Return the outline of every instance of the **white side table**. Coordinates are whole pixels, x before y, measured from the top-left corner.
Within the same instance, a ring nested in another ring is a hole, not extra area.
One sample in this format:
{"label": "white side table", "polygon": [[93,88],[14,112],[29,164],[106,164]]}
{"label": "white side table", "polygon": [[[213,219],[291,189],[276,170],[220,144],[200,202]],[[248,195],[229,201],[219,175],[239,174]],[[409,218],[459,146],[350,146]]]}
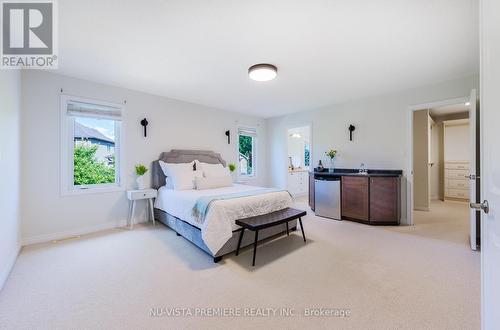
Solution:
{"label": "white side table", "polygon": [[153,189],[144,189],[142,190],[131,190],[127,191],[127,197],[130,202],[129,206],[128,223],[130,229],[133,229],[133,216],[135,211],[136,201],[139,200],[148,200],[148,209],[150,216],[150,218],[155,226],[153,199],[157,197],[157,190]]}

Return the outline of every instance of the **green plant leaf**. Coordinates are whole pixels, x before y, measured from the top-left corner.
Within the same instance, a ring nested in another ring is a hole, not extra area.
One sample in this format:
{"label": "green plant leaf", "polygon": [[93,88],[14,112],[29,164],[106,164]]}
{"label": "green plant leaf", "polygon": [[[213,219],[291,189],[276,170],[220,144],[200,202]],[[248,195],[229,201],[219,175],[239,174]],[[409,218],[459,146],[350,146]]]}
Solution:
{"label": "green plant leaf", "polygon": [[135,171],[137,176],[141,176],[145,174],[148,170],[148,169],[145,165],[141,164],[139,164],[135,166]]}

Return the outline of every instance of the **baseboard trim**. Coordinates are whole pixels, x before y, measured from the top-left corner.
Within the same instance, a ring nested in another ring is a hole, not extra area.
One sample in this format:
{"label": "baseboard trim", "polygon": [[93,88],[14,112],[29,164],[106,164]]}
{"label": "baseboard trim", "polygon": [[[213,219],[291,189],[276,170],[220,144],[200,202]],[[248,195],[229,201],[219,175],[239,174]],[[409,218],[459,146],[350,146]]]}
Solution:
{"label": "baseboard trim", "polygon": [[18,246],[16,251],[12,255],[11,257],[7,259],[7,264],[6,268],[2,271],[0,273],[0,292],[1,292],[5,284],[6,283],[13,268],[20,252],[22,246]]}
{"label": "baseboard trim", "polygon": [[[41,243],[50,242],[50,241],[66,239],[71,237],[84,235],[98,232],[115,228],[124,227],[127,225],[127,220],[122,220],[117,222],[109,222],[87,227],[82,227],[54,233],[43,235],[39,235],[30,237],[26,237],[21,239],[21,246],[26,246]],[[138,221],[137,223],[147,222],[145,221]]]}
{"label": "baseboard trim", "polygon": [[401,218],[400,221],[400,225],[404,226],[408,226],[412,224],[408,223],[408,219],[405,217],[406,218]]}

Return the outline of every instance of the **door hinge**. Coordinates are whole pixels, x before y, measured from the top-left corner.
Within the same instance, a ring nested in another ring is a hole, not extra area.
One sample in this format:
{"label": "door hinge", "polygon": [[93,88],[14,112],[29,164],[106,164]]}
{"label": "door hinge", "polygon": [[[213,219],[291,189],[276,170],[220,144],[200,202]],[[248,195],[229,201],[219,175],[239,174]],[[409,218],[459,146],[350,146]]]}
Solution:
{"label": "door hinge", "polygon": [[483,203],[470,203],[470,208],[478,210],[483,210],[484,213],[487,214],[489,213],[489,204],[487,200],[484,200]]}

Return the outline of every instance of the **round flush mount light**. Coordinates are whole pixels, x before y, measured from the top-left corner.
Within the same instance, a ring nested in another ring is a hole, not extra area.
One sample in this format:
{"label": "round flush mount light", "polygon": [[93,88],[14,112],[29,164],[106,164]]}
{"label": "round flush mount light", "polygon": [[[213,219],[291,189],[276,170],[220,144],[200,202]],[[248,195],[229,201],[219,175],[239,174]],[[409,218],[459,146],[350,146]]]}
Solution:
{"label": "round flush mount light", "polygon": [[262,63],[260,64],[256,64],[250,67],[248,70],[249,77],[253,80],[258,81],[269,81],[274,79],[277,75],[277,67],[271,64]]}
{"label": "round flush mount light", "polygon": [[465,105],[466,106],[470,106],[470,102],[466,102]]}

